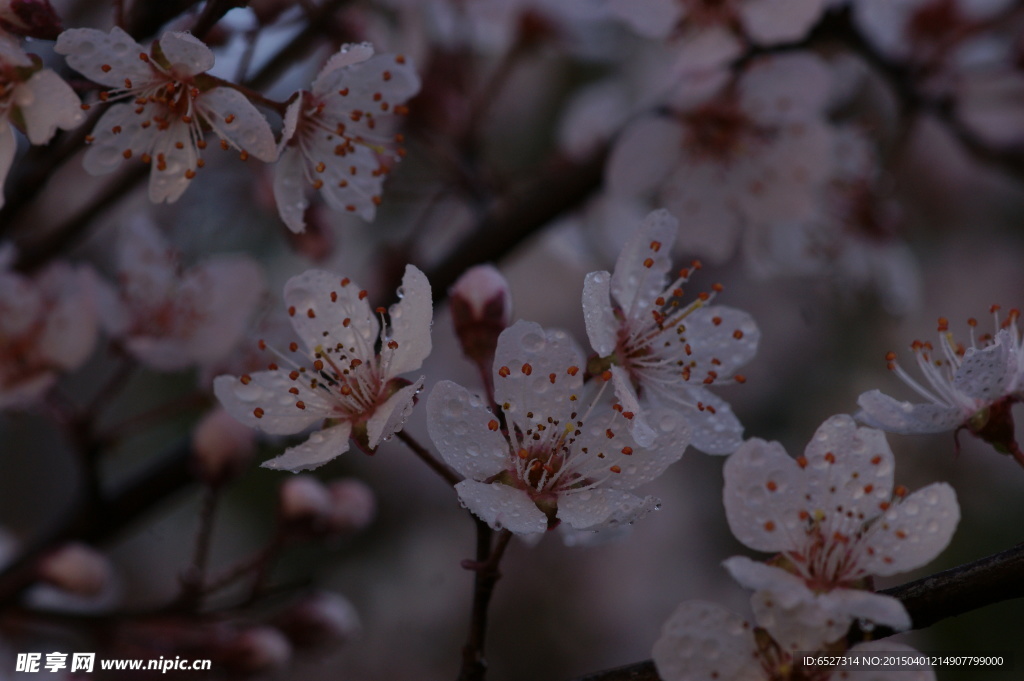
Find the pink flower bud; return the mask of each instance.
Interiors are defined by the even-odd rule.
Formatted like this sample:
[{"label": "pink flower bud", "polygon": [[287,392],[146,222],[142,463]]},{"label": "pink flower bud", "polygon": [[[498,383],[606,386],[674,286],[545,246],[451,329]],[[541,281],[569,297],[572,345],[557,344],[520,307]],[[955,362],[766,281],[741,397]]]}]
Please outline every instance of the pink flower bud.
[{"label": "pink flower bud", "polygon": [[280,513],[285,522],[318,524],[329,520],[333,511],[332,497],[326,487],[316,478],[306,475],[299,475],[285,481],[280,488]]},{"label": "pink flower bud", "polygon": [[62,30],[61,20],[48,0],[12,0],[4,1],[0,0],[0,27],[10,32],[23,36],[46,40],[55,40]]},{"label": "pink flower bud", "polygon": [[478,265],[469,269],[458,279],[449,292],[453,324],[465,355],[474,361],[490,363],[493,358],[498,336],[509,325],[511,318],[511,298],[508,283],[496,268],[490,265]]},{"label": "pink flower bud", "polygon": [[248,629],[240,633],[229,645],[225,653],[224,664],[233,671],[252,674],[286,667],[292,655],[292,646],[281,631],[272,627],[261,626]]},{"label": "pink flower bud", "polygon": [[195,465],[200,478],[209,484],[219,484],[236,476],[245,469],[254,453],[255,447],[255,435],[254,431],[231,416],[222,407],[217,407],[206,415],[195,428],[192,440]]},{"label": "pink flower bud", "polygon": [[328,488],[332,502],[332,509],[330,521],[330,530],[339,533],[351,533],[359,531],[367,527],[376,515],[376,500],[372,489],[364,483],[356,479],[349,478],[332,481]]},{"label": "pink flower bud", "polygon": [[92,548],[80,543],[70,543],[50,554],[41,561],[39,567],[39,578],[57,588],[80,596],[97,596],[111,581],[111,567],[106,558]]},{"label": "pink flower bud", "polygon": [[359,633],[361,626],[357,611],[349,601],[340,595],[329,592],[317,592],[282,614],[278,625],[295,645],[303,647],[323,646],[332,644],[339,645],[348,641]]}]

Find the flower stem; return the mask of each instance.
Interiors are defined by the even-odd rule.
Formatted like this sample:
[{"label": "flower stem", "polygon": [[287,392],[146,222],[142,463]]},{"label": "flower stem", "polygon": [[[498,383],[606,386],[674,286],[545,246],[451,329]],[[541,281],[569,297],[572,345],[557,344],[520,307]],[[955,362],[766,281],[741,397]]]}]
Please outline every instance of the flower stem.
[{"label": "flower stem", "polygon": [[475,519],[477,527],[477,542],[476,561],[463,561],[463,567],[475,571],[473,599],[470,630],[462,656],[462,664],[457,681],[483,681],[487,668],[484,652],[489,605],[495,585],[501,576],[499,565],[512,535],[508,530],[501,530],[492,549],[493,530],[484,522],[479,519]]}]

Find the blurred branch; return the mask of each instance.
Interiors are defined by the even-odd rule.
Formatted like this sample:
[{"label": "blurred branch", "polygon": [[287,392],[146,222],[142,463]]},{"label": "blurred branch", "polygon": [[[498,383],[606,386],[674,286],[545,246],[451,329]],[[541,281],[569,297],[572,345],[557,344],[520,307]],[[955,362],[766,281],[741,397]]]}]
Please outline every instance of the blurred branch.
[{"label": "blurred branch", "polygon": [[[923,629],[947,618],[957,616],[996,603],[1024,597],[1024,542],[1005,551],[898,586],[879,591],[901,601],[907,610],[913,623],[912,629]],[[651,660],[645,661],[580,677],[573,681],[661,681]],[[869,632],[863,632],[855,626],[851,632],[850,643],[886,637],[897,633],[887,628],[877,627]]]},{"label": "blurred branch", "polygon": [[435,302],[439,302],[447,296],[448,289],[467,268],[477,264],[497,261],[557,218],[581,205],[600,188],[608,148],[604,147],[582,162],[557,159],[539,172],[522,188],[512,192],[497,203],[463,241],[455,246],[444,260],[426,272],[434,293]]},{"label": "blurred branch", "polygon": [[91,544],[98,544],[110,540],[134,523],[143,515],[194,481],[190,468],[191,449],[188,444],[181,444],[142,472],[111,493],[98,504],[91,504],[82,499],[69,508],[57,526],[22,550],[17,559],[0,573],[0,609],[15,604],[23,592],[36,581],[38,564],[49,552],[70,541],[78,540]]}]

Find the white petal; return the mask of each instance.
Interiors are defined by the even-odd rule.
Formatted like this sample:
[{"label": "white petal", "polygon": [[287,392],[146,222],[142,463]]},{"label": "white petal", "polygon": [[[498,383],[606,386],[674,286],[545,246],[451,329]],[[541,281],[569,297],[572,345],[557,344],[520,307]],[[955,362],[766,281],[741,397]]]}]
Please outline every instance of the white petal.
[{"label": "white petal", "polygon": [[806,482],[797,464],[777,442],[768,442],[758,439],[750,439],[725,461],[723,472],[725,481],[723,496],[728,523],[736,538],[749,547],[760,551],[775,552],[791,548],[790,536],[803,535],[805,522],[800,518],[800,510],[804,507]]},{"label": "white petal", "polygon": [[[165,202],[170,203],[176,202],[188,187],[191,181],[186,173],[197,170],[199,156],[188,125],[179,121],[173,121],[168,128],[155,134],[152,156],[154,160],[150,171],[149,194],[150,200],[155,203]],[[165,163],[162,170],[156,160],[162,157]]]},{"label": "white petal", "polygon": [[418,369],[431,352],[432,294],[429,282],[422,271],[410,264],[406,266],[401,286],[398,292],[400,301],[390,307],[389,311],[391,339],[399,344],[393,351],[386,347],[381,353],[390,352],[387,367],[388,378]]},{"label": "white petal", "polygon": [[74,28],[63,31],[58,38],[54,48],[57,53],[65,55],[68,65],[95,82],[108,87],[123,88],[125,79],[130,79],[135,87],[139,87],[155,79],[153,68],[140,58],[140,54],[149,52],[132,39],[130,35],[118,27],[113,27],[109,33],[89,28]]},{"label": "white petal", "polygon": [[399,390],[381,405],[377,407],[372,416],[367,423],[368,444],[371,449],[376,448],[382,440],[390,437],[401,429],[413,408],[416,395],[423,388],[423,376],[418,381]]},{"label": "white petal", "polygon": [[26,133],[32,144],[43,144],[50,140],[58,128],[68,130],[78,125],[84,118],[80,100],[68,84],[53,71],[49,69],[43,69],[32,75],[26,83],[18,86],[14,95],[15,100],[25,122]]},{"label": "white petal", "polygon": [[91,354],[97,340],[98,328],[98,316],[96,304],[97,278],[94,272],[86,267],[71,268],[59,263],[48,268],[38,279],[38,283],[50,300],[49,312],[46,317],[45,326],[37,342],[39,351],[56,365],[68,370],[78,368]]},{"label": "white petal", "polygon": [[238,344],[247,328],[251,317],[266,291],[262,269],[256,261],[246,256],[223,255],[209,258],[184,274],[178,292],[179,298],[196,301],[190,310],[197,318],[189,336],[182,339],[188,347],[190,355],[195,362],[205,364],[220,360]]},{"label": "white petal", "polygon": [[[227,412],[243,423],[271,434],[295,434],[331,414],[330,405],[315,393],[308,390],[300,391],[300,395],[294,397],[288,392],[289,388],[305,384],[291,380],[285,370],[255,372],[248,376],[250,380],[245,384],[239,377],[224,375],[216,377],[213,385],[215,394]],[[306,409],[299,409],[294,405],[298,398],[306,405]],[[261,410],[262,416],[255,416],[257,408]]]},{"label": "white petal", "polygon": [[760,338],[760,332],[753,318],[744,311],[724,306],[702,307],[687,316],[684,321],[686,331],[685,340],[690,346],[690,353],[686,356],[687,362],[692,362],[691,371],[696,381],[702,381],[710,369],[723,378],[730,377],[755,356]]},{"label": "white petal", "polygon": [[806,493],[810,496],[804,509],[812,515],[823,513],[825,517],[852,513],[863,514],[866,520],[881,514],[879,503],[890,501],[893,484],[894,457],[882,431],[871,428],[858,427],[849,415],[838,415],[830,418],[819,427],[804,452],[807,464],[803,470],[807,483]]},{"label": "white petal", "polygon": [[952,430],[962,423],[968,417],[961,410],[950,406],[930,403],[915,404],[905,401],[899,401],[876,390],[863,393],[858,399],[858,406],[862,409],[856,416],[858,420],[867,425],[900,434],[933,433]]},{"label": "white petal", "polygon": [[739,12],[744,28],[754,43],[764,46],[769,46],[803,39],[825,10],[825,0],[747,0],[739,5]]},{"label": "white petal", "polygon": [[440,381],[433,388],[427,400],[427,422],[431,439],[446,463],[467,478],[482,481],[503,471],[509,464],[509,444],[497,428],[497,421],[485,404],[484,400],[451,381]]},{"label": "white petal", "polygon": [[[534,322],[518,321],[500,334],[496,348],[494,369],[495,400],[502,408],[509,420],[509,426],[519,425],[524,432],[538,422],[546,423],[548,416],[562,423],[567,422],[570,413],[577,410],[577,403],[571,400],[571,396],[582,392],[583,376],[583,360],[570,336],[561,330],[545,330]],[[503,368],[508,368],[508,376],[502,376]]]},{"label": "white petal", "polygon": [[616,195],[633,196],[653,192],[660,186],[679,159],[679,151],[683,138],[683,130],[679,124],[669,118],[652,116],[638,120],[627,128],[617,140],[611,153],[606,167],[605,180],[609,192]]},{"label": "white petal", "polygon": [[898,631],[909,629],[911,625],[911,619],[903,604],[896,598],[867,590],[839,588],[822,595],[827,610],[848,615],[852,619],[863,619],[881,626],[886,626]]},{"label": "white petal", "polygon": [[893,506],[870,528],[868,544],[873,551],[864,567],[873,574],[886,576],[903,572],[922,566],[935,558],[949,543],[959,521],[960,513],[954,489],[945,483],[934,483],[912,494]]},{"label": "white petal", "polygon": [[687,158],[676,165],[672,173],[664,183],[662,194],[663,203],[672,213],[681,217],[676,251],[686,254],[699,256],[712,263],[721,263],[734,253],[740,232],[741,220],[734,198],[734,185],[729,179],[727,170],[714,163]]},{"label": "white petal", "polygon": [[678,229],[678,221],[666,210],[660,209],[650,213],[631,239],[625,245],[616,263],[611,283],[612,296],[627,317],[648,324],[655,299],[662,293],[667,283],[667,275],[672,266],[671,252]]},{"label": "white petal", "polygon": [[242,93],[230,87],[217,87],[203,93],[196,100],[196,107],[218,136],[230,143],[234,148],[246,151],[249,155],[266,162],[274,162],[278,156],[278,151],[274,136],[266,119]]},{"label": "white petal", "polygon": [[[145,128],[141,125],[146,117],[134,113],[134,106],[123,103],[113,105],[105,111],[92,131],[94,139],[85,152],[83,159],[83,166],[90,175],[100,175],[113,172],[119,168],[124,161],[124,151],[129,150],[136,154],[148,153],[152,150],[156,137],[160,132],[155,124]],[[113,133],[115,129],[120,129],[120,133]]]},{"label": "white petal", "polygon": [[350,43],[342,45],[339,51],[332,56],[322,68],[312,86],[315,92],[322,92],[328,89],[327,79],[334,77],[336,71],[357,63],[365,61],[373,56],[374,50],[372,44],[365,43]]},{"label": "white petal", "polygon": [[616,365],[611,368],[612,380],[616,397],[624,412],[632,413],[634,417],[628,421],[630,433],[636,443],[642,447],[650,447],[658,435],[648,423],[646,416],[647,409],[641,406],[638,397],[626,370]]},{"label": "white petal", "polygon": [[[686,31],[680,40],[673,45],[675,60],[672,71],[679,73],[680,80],[679,89],[689,88],[691,79],[696,79],[709,89],[707,95],[711,95],[712,79],[717,79],[716,74],[728,74],[728,64],[744,53],[745,43],[729,28],[723,25],[714,24],[705,26],[694,27]],[[691,100],[684,99],[693,96],[693,93],[680,95],[673,94],[673,103],[688,101],[704,101],[707,97]]]},{"label": "white petal", "polygon": [[304,158],[298,147],[290,146],[283,149],[274,170],[274,182],[273,186],[274,198],[280,216],[292,233],[301,233],[305,231],[305,223],[304,216],[309,204],[306,194],[307,183],[304,174]]},{"label": "white petal", "polygon": [[372,312],[366,296],[360,296],[361,292],[357,284],[332,273],[322,270],[308,270],[288,280],[284,289],[284,298],[290,314],[293,327],[312,353],[319,347],[333,347],[340,342],[350,356],[354,347],[357,356],[365,361],[374,357],[374,347],[379,331],[379,322]]},{"label": "white petal", "polygon": [[525,492],[499,483],[487,484],[473,480],[464,480],[455,486],[460,500],[465,507],[495,530],[506,529],[515,534],[532,534],[547,531],[547,519]]},{"label": "white petal", "polygon": [[[803,121],[819,116],[828,103],[831,85],[831,74],[825,62],[808,51],[769,57],[757,61],[744,72],[738,86],[741,108],[761,124],[778,124]],[[754,0],[750,4],[771,4],[774,0]]]},{"label": "white petal", "polygon": [[743,442],[742,436],[744,428],[728,403],[713,393],[698,386],[687,386],[680,401],[675,401],[658,398],[658,402],[667,406],[674,406],[683,412],[692,432],[692,446],[706,454],[719,455],[731,454],[739,448]]},{"label": "white petal", "polygon": [[351,431],[351,423],[343,422],[337,425],[313,432],[305,442],[297,446],[289,448],[281,455],[262,463],[261,467],[277,470],[284,470],[296,473],[301,471],[314,469],[327,463],[349,449],[349,439]]},{"label": "white petal", "polygon": [[610,13],[625,22],[638,33],[643,36],[653,38],[667,38],[678,23],[682,18],[684,12],[682,4],[674,0],[608,0],[607,6]]},{"label": "white petal", "polygon": [[160,38],[159,45],[175,76],[183,78],[200,74],[213,68],[215,61],[214,53],[201,41],[189,33],[179,32],[167,32]]},{"label": "white petal", "polygon": [[615,350],[618,331],[620,325],[611,306],[610,291],[611,275],[607,272],[591,272],[585,276],[582,298],[583,311],[587,334],[592,347],[600,357],[610,356]]},{"label": "white petal", "polygon": [[653,497],[642,498],[625,491],[610,489],[594,489],[576,492],[569,491],[559,495],[557,516],[561,521],[578,530],[596,530],[609,529],[634,522],[656,508],[659,502]]},{"label": "white petal", "polygon": [[665,681],[706,681],[711,678],[726,681],[762,681],[765,677],[759,661],[759,652],[752,628],[744,619],[714,603],[698,601],[683,602],[663,626],[660,638],[654,644],[653,657],[659,677]]},{"label": "white petal", "polygon": [[953,387],[972,398],[987,401],[993,401],[1005,395],[1007,387],[1015,377],[1016,357],[1011,355],[1009,331],[1004,329],[999,332],[994,343],[980,350],[974,347],[968,348],[953,378]]},{"label": "white petal", "polygon": [[331,208],[340,212],[355,213],[367,221],[373,221],[376,211],[376,204],[373,198],[381,195],[385,174],[377,172],[381,167],[381,161],[376,152],[365,145],[358,144],[342,158],[334,154],[335,141],[328,144],[316,146],[307,158],[311,176],[317,164],[312,161],[323,162],[324,172],[316,174],[316,179],[324,181],[320,191],[322,197]]}]

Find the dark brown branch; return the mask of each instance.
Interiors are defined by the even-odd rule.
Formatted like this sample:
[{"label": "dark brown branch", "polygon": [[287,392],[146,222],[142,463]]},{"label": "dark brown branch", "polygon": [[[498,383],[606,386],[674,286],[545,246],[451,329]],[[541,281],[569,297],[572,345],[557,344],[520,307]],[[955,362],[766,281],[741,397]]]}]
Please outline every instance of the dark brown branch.
[{"label": "dark brown branch", "polygon": [[463,649],[462,664],[457,681],[484,681],[487,668],[485,657],[486,634],[490,601],[496,584],[500,578],[499,564],[513,534],[507,530],[501,530],[493,549],[491,545],[494,531],[483,521],[474,517],[477,530],[476,561],[463,561],[463,567],[475,571],[474,582],[474,592],[470,628],[466,644]]},{"label": "dark brown branch", "polygon": [[149,511],[194,481],[189,464],[191,453],[190,446],[182,445],[170,452],[150,467],[110,494],[102,504],[93,506],[80,501],[67,511],[63,519],[47,534],[37,539],[21,553],[18,559],[0,573],[0,609],[16,603],[23,591],[35,582],[39,560],[64,543],[75,540],[96,544],[112,539]]},{"label": "dark brown branch", "polygon": [[444,300],[448,290],[465,270],[473,265],[500,260],[528,238],[559,217],[578,207],[601,187],[607,148],[603,148],[580,163],[558,158],[522,188],[511,193],[493,207],[472,233],[454,248],[447,258],[427,272],[436,302]]},{"label": "dark brown branch", "polygon": [[[906,608],[913,623],[912,629],[923,629],[947,618],[957,616],[996,603],[1024,597],[1024,542],[1008,550],[880,592],[900,600]],[[651,660],[645,661],[580,677],[573,681],[661,681]],[[871,631],[871,638],[878,639],[896,633],[888,629],[876,628]],[[851,634],[851,643],[861,640],[865,637],[855,627]]]}]

